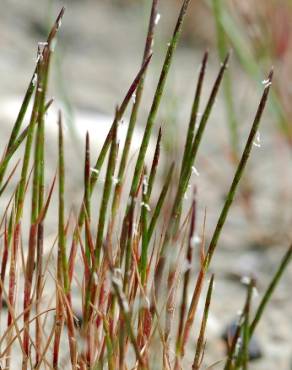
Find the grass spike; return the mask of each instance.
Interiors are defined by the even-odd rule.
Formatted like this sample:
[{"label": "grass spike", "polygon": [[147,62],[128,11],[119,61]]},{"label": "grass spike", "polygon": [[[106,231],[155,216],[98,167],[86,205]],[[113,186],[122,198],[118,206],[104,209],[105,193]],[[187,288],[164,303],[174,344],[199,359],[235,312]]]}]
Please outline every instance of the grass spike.
[{"label": "grass spike", "polygon": [[260,102],[257,111],[254,121],[251,128],[250,133],[245,146],[241,159],[239,163],[236,171],[230,188],[223,208],[221,213],[210,243],[207,253],[205,261],[205,268],[208,268],[217,245],[218,240],[222,229],[228,214],[228,212],[233,201],[237,187],[242,176],[244,170],[252,149],[253,144],[261,119],[267,100],[269,93],[273,75],[273,70],[270,71],[268,78],[268,82],[265,88]]},{"label": "grass spike", "polygon": [[192,370],[198,370],[200,369],[203,358],[205,343],[205,334],[207,323],[209,312],[214,283],[214,274],[212,274],[210,280],[206,298],[205,303],[203,317],[201,323],[200,331],[198,339],[197,338],[196,352],[194,360],[192,367]]},{"label": "grass spike", "polygon": [[160,76],[151,107],[147,121],[146,125],[135,168],[131,187],[130,194],[132,197],[137,191],[139,181],[144,164],[144,161],[152,130],[160,104],[169,70],[172,62],[173,58],[181,32],[183,23],[188,7],[190,0],[184,0],[180,12],[173,34],[173,35],[168,47],[164,62]]}]

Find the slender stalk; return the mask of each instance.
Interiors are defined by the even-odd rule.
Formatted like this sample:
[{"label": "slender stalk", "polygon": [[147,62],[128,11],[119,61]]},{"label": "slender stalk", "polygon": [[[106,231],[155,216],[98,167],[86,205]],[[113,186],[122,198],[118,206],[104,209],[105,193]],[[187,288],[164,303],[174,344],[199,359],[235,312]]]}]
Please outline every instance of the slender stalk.
[{"label": "slender stalk", "polygon": [[[250,47],[248,40],[244,37],[245,33],[241,31],[239,26],[238,28],[238,22],[236,22],[228,11],[227,7],[221,7],[221,16],[219,20],[222,28],[223,28],[235,51],[239,61],[247,73],[251,76],[257,81],[262,78],[262,75],[259,62],[257,58],[252,54],[254,54]],[[282,105],[281,104],[279,97],[273,90],[270,95],[270,101],[271,105],[270,110],[277,120],[281,131],[285,136],[289,145],[292,145],[292,136],[291,127],[287,119]]]},{"label": "slender stalk", "polygon": [[250,336],[251,338],[254,333],[255,329],[260,320],[265,309],[267,304],[269,301],[283,273],[287,267],[291,260],[292,252],[292,245],[290,245],[290,246],[283,258],[274,276],[273,277],[271,282],[259,305],[254,318],[250,326]]},{"label": "slender stalk", "polygon": [[[192,167],[196,157],[200,143],[214,103],[229,59],[229,55],[227,55],[220,69],[211,92],[210,96],[200,122],[199,126],[190,149],[188,147],[189,154],[185,158],[185,166],[181,169],[181,173],[174,202],[172,207],[171,214],[164,238],[162,248],[161,248],[159,261],[156,269],[155,276],[156,294],[158,294],[165,263],[166,254],[166,250],[171,240],[177,233],[179,226],[183,198],[187,188],[192,171]],[[194,107],[198,104],[196,101],[199,97],[201,89],[200,85],[202,84],[204,73],[204,62],[202,65],[197,88],[198,96],[195,100]],[[197,108],[194,108],[193,111],[194,113]]]},{"label": "slender stalk", "polygon": [[208,52],[205,52],[202,61],[198,79],[196,89],[194,100],[191,113],[188,129],[186,141],[184,151],[181,169],[181,176],[186,166],[190,159],[189,159],[194,138],[197,119],[198,119],[198,111],[202,92],[202,88],[205,75],[206,68],[208,59]]},{"label": "slender stalk", "polygon": [[252,149],[254,140],[256,135],[267,100],[272,80],[273,72],[272,70],[268,77],[268,81],[263,93],[261,100],[259,104],[255,118],[251,128],[250,133],[248,138],[240,161],[234,176],[233,180],[226,198],[224,206],[222,210],[219,218],[208,249],[205,261],[205,268],[208,268],[217,245],[219,238],[222,229],[228,214],[230,207],[232,203],[239,183],[242,176]]},{"label": "slender stalk", "polygon": [[64,166],[65,168],[64,159],[64,149],[63,136],[62,119],[61,112],[59,112],[59,117],[58,121],[59,129],[59,146],[58,144],[59,150],[59,215],[58,238],[58,249],[61,256],[62,266],[62,279],[65,293],[68,293],[69,287],[68,271],[66,251],[66,246],[65,223],[64,210],[65,206],[64,202],[65,188],[65,175]]},{"label": "slender stalk", "polygon": [[112,279],[112,283],[117,299],[118,303],[124,317],[126,326],[134,349],[135,353],[136,356],[140,366],[141,366],[141,369],[145,369],[145,364],[140,352],[139,349],[131,322],[131,319],[129,309],[129,305],[125,297],[124,297],[116,280]]},{"label": "slender stalk", "polygon": [[[85,161],[84,168],[84,202],[86,217],[86,221],[88,225],[88,227],[90,226],[91,218],[91,214],[90,193],[90,141],[89,134],[87,131],[86,136]],[[89,235],[88,228],[86,228],[85,237],[86,235],[86,248],[85,252],[87,259],[89,265],[90,263],[90,256]]]},{"label": "slender stalk", "polygon": [[18,137],[19,138],[16,138],[14,142],[6,152],[4,158],[1,160],[0,167],[1,185],[2,183],[2,182],[6,168],[11,158],[26,137],[29,130],[29,126],[27,126]]},{"label": "slender stalk", "polygon": [[117,139],[118,111],[117,109],[114,124],[113,137],[112,141],[107,170],[102,199],[100,207],[97,233],[95,246],[95,250],[94,255],[95,259],[91,269],[90,276],[88,284],[88,288],[86,292],[85,311],[85,318],[84,323],[86,324],[88,322],[90,315],[89,309],[90,307],[90,302],[93,303],[92,299],[94,298],[92,294],[92,289],[95,276],[99,266],[100,255],[102,247],[106,217],[110,195],[111,193],[114,173],[118,148]]},{"label": "slender stalk", "polygon": [[64,311],[66,311],[68,332],[68,336],[70,348],[71,364],[74,369],[77,365],[77,354],[73,315],[72,316],[71,298],[69,280],[69,275],[67,258],[66,245],[65,218],[64,212],[65,210],[65,170],[64,147],[63,133],[62,120],[62,116],[60,111],[59,114],[58,124],[59,128],[59,141],[58,145],[59,153],[59,212],[58,235],[58,253],[60,253],[62,276],[62,281],[57,282],[62,286],[64,297],[62,298],[64,302]]},{"label": "slender stalk", "polygon": [[94,168],[94,170],[91,175],[91,180],[90,187],[92,192],[97,180],[98,180],[100,170],[104,161],[107,152],[110,146],[115,128],[114,128],[116,124],[119,124],[131,99],[137,88],[144,74],[147,69],[153,54],[150,54],[143,64],[131,85],[122,103],[116,112],[114,121],[110,129]]},{"label": "slender stalk", "polygon": [[[8,293],[10,305],[14,308],[16,281],[16,274],[18,250],[21,230],[21,220],[24,201],[26,190],[28,170],[33,137],[34,130],[37,119],[40,100],[40,91],[41,87],[39,77],[38,79],[36,93],[28,131],[26,139],[26,143],[21,174],[21,178],[16,192],[15,209],[16,209],[15,216],[15,227],[13,231],[13,237],[9,276],[9,291]],[[7,326],[10,326],[13,319],[9,311],[7,321]],[[28,301],[27,291],[29,287],[27,284],[25,295],[26,295],[25,305]],[[24,369],[28,358],[24,357]],[[40,75],[40,64],[38,64],[38,75]],[[28,345],[26,345],[25,353],[28,349]],[[9,361],[7,361],[7,365],[9,368]],[[32,244],[31,244],[31,249],[33,249]],[[28,279],[26,279],[28,284]],[[33,243],[33,240],[30,241]]]},{"label": "slender stalk", "polygon": [[[213,107],[225,72],[228,64],[229,58],[229,53],[222,64],[217,77],[213,86],[210,96],[203,114],[200,121],[199,126],[193,141],[186,164],[181,173],[179,186],[178,189],[172,212],[172,216],[171,219],[175,221],[175,226],[174,231],[176,232],[178,222],[180,217],[181,207],[182,200],[188,185],[189,181],[192,171],[192,166],[195,161],[198,150],[208,121]],[[198,89],[199,95],[201,90],[199,87],[200,85],[200,80],[205,75],[199,75]],[[204,63],[202,66],[202,74],[204,70]]]},{"label": "slender stalk", "polygon": [[[130,101],[132,96],[136,89],[144,73],[148,66],[152,56],[152,53],[145,62],[139,71],[126,94],[124,99],[117,113],[116,113],[114,121],[109,131],[99,155],[90,177],[90,198],[92,194],[97,181],[108,150],[113,139],[114,128],[121,120]],[[73,266],[72,267],[69,272],[70,282],[72,282],[74,261],[76,256],[77,250],[78,234],[81,230],[84,222],[85,216],[84,199],[78,215],[78,221],[74,231],[72,242],[69,262],[69,266]]]},{"label": "slender stalk", "polygon": [[116,120],[116,123],[113,134],[113,138],[111,148],[109,159],[104,188],[102,200],[99,215],[98,229],[97,233],[95,249],[95,264],[94,271],[99,264],[100,254],[101,250],[106,218],[107,209],[112,188],[117,154],[118,149],[117,136],[117,126],[118,122]]},{"label": "slender stalk", "polygon": [[45,156],[44,152],[45,142],[45,114],[50,107],[53,101],[53,99],[46,103],[50,69],[52,55],[54,51],[54,46],[55,38],[61,24],[65,9],[62,8],[50,32],[40,60],[41,65],[44,64],[44,70],[40,77],[41,81],[41,92],[38,116],[38,122],[35,159],[35,171],[34,175],[35,193],[33,196],[37,202],[34,218],[38,213],[38,219],[34,221],[37,225],[36,256],[36,310],[37,314],[36,323],[36,364],[37,364],[41,355],[42,342],[41,318],[38,314],[41,310],[40,304],[42,293],[42,270],[43,250],[44,228],[43,222],[51,198],[54,182],[46,204],[44,205],[44,182]]},{"label": "slender stalk", "polygon": [[[142,98],[144,87],[144,82],[146,75],[147,70],[145,70],[138,85],[134,103],[132,109],[128,128],[123,151],[122,152],[122,156],[118,173],[118,177],[119,181],[116,185],[113,198],[112,205],[112,220],[111,231],[113,228],[114,224],[117,210],[119,205],[121,194],[122,186],[123,188],[125,170],[128,159],[133,135]],[[150,56],[152,52],[152,45],[154,40],[154,34],[156,23],[155,21],[157,16],[158,0],[153,0],[152,5],[147,34],[143,58],[142,63],[142,67],[145,62]]]},{"label": "slender stalk", "polygon": [[243,315],[241,315],[237,323],[235,332],[232,338],[231,339],[231,345],[228,351],[228,354],[226,362],[224,368],[224,370],[234,370],[233,366],[233,362],[238,345],[238,342],[242,339],[240,338],[241,330],[241,323],[243,319]]},{"label": "slender stalk", "polygon": [[[15,300],[16,278],[17,258],[20,235],[20,223],[17,223],[14,227],[12,245],[10,257],[10,263],[8,289],[8,300],[7,305],[13,308],[15,307]],[[7,328],[11,327],[13,323],[13,317],[10,309],[7,316]],[[7,353],[7,357],[5,366],[9,369],[10,367],[10,358],[11,348],[10,346]],[[12,331],[10,330],[8,338],[8,342],[12,335]],[[3,285],[2,290],[3,292]]]},{"label": "slender stalk", "polygon": [[153,234],[155,227],[157,223],[158,222],[162,207],[166,198],[167,193],[170,186],[172,177],[173,175],[174,167],[174,163],[172,163],[166,176],[164,185],[163,186],[161,191],[155,208],[148,228],[147,239],[147,247],[149,243]]},{"label": "slender stalk", "polygon": [[[63,304],[61,294],[58,287],[57,288],[58,283],[56,281],[56,316],[54,326],[54,334],[53,355],[53,368],[54,370],[58,370],[59,368],[59,360],[60,346],[61,336],[63,328],[64,322],[64,315]],[[58,260],[58,281],[61,277],[61,262],[59,257]]]},{"label": "slender stalk", "polygon": [[[1,163],[0,170],[0,188],[2,183],[5,172],[9,161],[6,158],[8,153],[10,153],[10,160],[12,151],[12,147],[15,147],[16,139],[22,124],[25,115],[29,104],[36,86],[36,80],[38,76],[37,69],[38,71],[38,65],[43,56],[42,52],[41,54],[38,54],[37,60],[37,64],[35,70],[31,79],[23,101],[15,123],[12,130],[4,158],[6,159],[5,162]],[[55,37],[60,27],[61,23],[65,10],[64,6],[60,12],[53,26],[47,39],[47,44],[50,45]]]},{"label": "slender stalk", "polygon": [[[50,60],[50,51],[49,46],[46,46],[39,64],[37,91],[40,95],[39,99],[38,114],[38,123],[35,147],[34,173],[32,191],[31,225],[29,243],[29,250],[27,258],[24,295],[24,312],[25,310],[24,321],[25,328],[24,333],[24,348],[26,353],[26,357],[23,361],[23,370],[27,369],[28,359],[30,357],[29,348],[29,329],[28,324],[31,311],[26,309],[31,305],[31,291],[35,260],[35,252],[37,243],[38,227],[37,221],[39,213],[42,209],[43,203],[44,165],[44,124],[45,100],[48,83],[48,79]],[[42,195],[40,197],[40,191]]]},{"label": "slender stalk", "polygon": [[242,331],[242,350],[239,356],[240,361],[239,364],[239,368],[242,364],[242,370],[248,370],[249,352],[250,330],[250,317],[251,305],[252,301],[253,289],[255,289],[255,280],[251,279],[249,286],[248,284],[247,292],[247,296],[246,303],[244,311],[244,321]]},{"label": "slender stalk", "polygon": [[[5,218],[4,235],[4,246],[2,254],[1,267],[1,272],[0,276],[1,280],[3,283],[3,285],[5,281],[6,267],[7,267],[8,255],[9,244],[8,237],[8,231],[7,218]],[[2,307],[3,303],[2,298],[2,286],[0,286],[0,312],[2,311]]]},{"label": "slender stalk", "polygon": [[[234,158],[237,159],[239,147],[238,126],[234,109],[233,97],[232,92],[232,85],[231,78],[229,70],[226,74],[223,84],[223,89],[224,93],[226,110],[230,136],[230,141],[233,154]],[[217,40],[218,50],[220,58],[222,59],[226,53],[228,48],[226,38],[225,32],[223,28],[221,23],[222,13],[222,0],[212,0],[213,11],[215,20]]]},{"label": "slender stalk", "polygon": [[[33,137],[34,131],[38,116],[38,110],[39,110],[42,87],[40,84],[40,78],[38,78],[37,88],[35,96],[34,103],[31,116],[26,139],[26,143],[24,155],[20,182],[17,190],[16,197],[16,224],[18,224],[20,220],[22,215],[24,199],[26,187],[26,183],[31,150],[32,146]],[[38,71],[38,75],[40,74]],[[40,71],[40,64],[39,69]]]},{"label": "slender stalk", "polygon": [[144,178],[142,188],[142,202],[141,207],[140,222],[142,238],[141,254],[140,261],[140,266],[141,282],[143,286],[145,283],[146,278],[147,262],[147,256],[148,242],[147,227],[148,229],[147,222],[148,217],[147,213],[150,209],[149,203],[148,192],[147,185],[148,187],[147,179],[147,175],[145,170],[144,173]]},{"label": "slender stalk", "polygon": [[205,343],[205,334],[207,323],[210,306],[213,289],[214,281],[214,274],[212,274],[209,284],[204,309],[203,317],[201,323],[200,331],[198,339],[197,338],[196,352],[194,360],[192,367],[193,370],[198,370],[200,369],[203,358]]},{"label": "slender stalk", "polygon": [[174,55],[181,33],[183,23],[186,15],[190,0],[184,0],[180,12],[173,34],[172,38],[169,44],[160,76],[150,111],[147,121],[146,125],[135,168],[131,187],[130,194],[132,197],[136,194],[138,187],[139,182],[144,164],[144,161],[150,138],[153,126],[157,115],[161,100],[163,94],[166,81],[169,71]]},{"label": "slender stalk", "polygon": [[[124,279],[123,287],[123,291],[126,295],[127,297],[129,294],[129,282],[131,274],[132,260],[132,245],[133,239],[132,241],[133,231],[134,216],[135,204],[135,199],[132,199],[132,202],[128,219],[127,228],[126,250],[125,262]],[[145,212],[145,210],[141,210],[141,213]],[[145,214],[144,217],[146,216]]]},{"label": "slender stalk", "polygon": [[177,334],[176,345],[176,351],[181,347],[181,336],[185,319],[186,312],[187,308],[188,290],[189,281],[190,279],[191,267],[193,252],[192,238],[193,238],[196,227],[196,200],[193,198],[192,209],[189,237],[188,241],[188,245],[186,259],[187,267],[184,273],[183,280],[183,285],[181,302],[179,312],[179,322]]},{"label": "slender stalk", "polygon": [[161,143],[162,133],[161,127],[160,127],[157,138],[157,140],[154,154],[151,168],[150,172],[149,177],[147,188],[147,197],[149,200],[152,192],[152,191],[157,170],[160,154],[160,147]]}]

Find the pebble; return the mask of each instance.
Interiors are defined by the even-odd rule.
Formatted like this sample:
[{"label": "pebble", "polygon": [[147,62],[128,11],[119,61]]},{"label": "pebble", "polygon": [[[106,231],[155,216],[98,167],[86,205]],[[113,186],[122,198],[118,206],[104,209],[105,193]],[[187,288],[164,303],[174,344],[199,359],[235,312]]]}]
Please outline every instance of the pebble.
[{"label": "pebble", "polygon": [[[262,358],[263,356],[262,350],[257,338],[255,337],[251,337],[248,350],[249,354],[249,361],[253,361]],[[233,321],[226,327],[222,335],[222,339],[225,341],[226,347],[226,353],[227,351],[228,347],[228,342],[232,339],[235,334],[237,329],[237,325],[235,321]]]}]

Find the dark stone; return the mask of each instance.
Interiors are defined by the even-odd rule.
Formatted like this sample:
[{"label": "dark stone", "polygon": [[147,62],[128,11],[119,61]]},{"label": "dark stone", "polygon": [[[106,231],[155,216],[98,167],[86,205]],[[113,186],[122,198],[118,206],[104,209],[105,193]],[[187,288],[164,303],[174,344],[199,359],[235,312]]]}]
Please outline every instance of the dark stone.
[{"label": "dark stone", "polygon": [[[259,343],[256,337],[252,337],[250,340],[249,345],[249,361],[253,361],[259,359],[263,357],[263,354]],[[223,339],[226,345],[226,353],[228,350],[228,341],[230,342],[234,336],[236,332],[237,328],[237,325],[235,321],[234,321],[226,327],[222,335],[222,339]]]}]

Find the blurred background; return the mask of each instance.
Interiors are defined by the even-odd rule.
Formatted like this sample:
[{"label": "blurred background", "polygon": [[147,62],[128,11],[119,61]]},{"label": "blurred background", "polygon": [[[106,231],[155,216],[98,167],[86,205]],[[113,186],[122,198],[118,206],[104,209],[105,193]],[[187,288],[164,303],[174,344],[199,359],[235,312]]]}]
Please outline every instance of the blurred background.
[{"label": "blurred background", "polygon": [[[219,339],[225,324],[231,320],[242,305],[245,293],[239,279],[246,274],[254,274],[258,280],[258,289],[261,294],[287,245],[291,242],[292,162],[292,104],[292,5],[290,0],[208,0],[192,0],[183,33],[167,84],[155,130],[163,126],[163,145],[167,164],[181,153],[184,143],[183,129],[187,126],[197,76],[203,53],[207,48],[210,52],[202,110],[225,53],[231,48],[232,56],[224,84],[207,128],[196,167],[200,175],[191,180],[198,188],[198,200],[201,213],[207,208],[207,239],[211,235],[257,107],[268,71],[274,65],[275,75],[273,89],[258,138],[240,190],[221,238],[220,250],[213,263],[218,282],[213,301],[213,312],[209,327],[210,341],[205,352],[210,361],[222,358],[222,347]],[[70,200],[80,205],[82,163],[77,161],[83,153],[85,131],[89,128],[93,142],[100,146],[104,137],[92,122],[98,122],[107,129],[116,105],[119,104],[140,66],[151,4],[151,0],[63,0],[0,0],[0,116],[3,132],[9,132],[35,65],[37,42],[45,41],[48,31],[62,5],[67,7],[56,50],[51,76],[50,91],[56,99],[55,105],[63,108],[69,135],[75,145],[67,145],[68,170],[67,187]],[[292,309],[291,286],[292,272],[290,267],[277,291],[259,329],[259,341],[263,357],[250,368],[255,369],[289,369],[292,355]],[[160,20],[157,26],[153,59],[149,70],[139,122],[141,129],[145,123],[169,40],[171,36],[181,2],[180,0],[161,0],[159,6]],[[55,149],[48,150],[47,166],[53,172],[56,167]],[[135,146],[139,145],[141,138],[137,133]],[[199,217],[199,228],[203,222],[203,217]],[[54,147],[54,137],[48,138]]]}]

